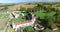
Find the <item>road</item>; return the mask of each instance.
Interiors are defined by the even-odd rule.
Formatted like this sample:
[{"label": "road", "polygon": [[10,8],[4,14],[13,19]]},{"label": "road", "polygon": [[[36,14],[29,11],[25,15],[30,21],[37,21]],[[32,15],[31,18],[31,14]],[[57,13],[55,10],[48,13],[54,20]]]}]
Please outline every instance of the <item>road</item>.
[{"label": "road", "polygon": [[[6,22],[7,24],[4,25],[4,28],[3,32],[8,32],[9,28],[8,30],[9,26],[8,24],[10,20],[11,21],[12,20],[8,17],[7,21]],[[0,14],[8,14],[6,13],[8,12],[6,12],[0,11]],[[8,15],[9,14],[11,13],[9,11]]]},{"label": "road", "polygon": [[9,21],[11,21],[10,17],[7,21],[7,24],[5,26],[5,30],[4,28],[5,32],[9,32],[9,24],[8,26]]}]

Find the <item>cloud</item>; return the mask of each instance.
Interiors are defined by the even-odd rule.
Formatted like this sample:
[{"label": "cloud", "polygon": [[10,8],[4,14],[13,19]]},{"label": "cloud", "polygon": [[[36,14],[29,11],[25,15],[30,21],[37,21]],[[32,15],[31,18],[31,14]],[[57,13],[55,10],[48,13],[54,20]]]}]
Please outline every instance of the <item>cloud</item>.
[{"label": "cloud", "polygon": [[40,2],[44,0],[24,0],[26,1],[35,2]]},{"label": "cloud", "polygon": [[54,0],[48,0],[46,1],[53,2],[54,2]]}]

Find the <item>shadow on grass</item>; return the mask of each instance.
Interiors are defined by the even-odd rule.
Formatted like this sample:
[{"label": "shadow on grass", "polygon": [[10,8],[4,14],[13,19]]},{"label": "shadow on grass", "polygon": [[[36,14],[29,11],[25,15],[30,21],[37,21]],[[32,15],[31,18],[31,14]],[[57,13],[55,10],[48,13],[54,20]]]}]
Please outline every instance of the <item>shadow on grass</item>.
[{"label": "shadow on grass", "polygon": [[40,17],[38,17],[37,20],[41,22],[39,22],[37,23],[47,28],[46,21],[45,19],[40,19]]}]

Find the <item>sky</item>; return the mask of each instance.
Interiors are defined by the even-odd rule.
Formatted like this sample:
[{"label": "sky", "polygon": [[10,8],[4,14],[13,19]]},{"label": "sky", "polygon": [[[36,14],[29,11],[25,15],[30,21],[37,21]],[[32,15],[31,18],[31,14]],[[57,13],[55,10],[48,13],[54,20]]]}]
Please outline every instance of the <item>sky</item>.
[{"label": "sky", "polygon": [[26,2],[59,2],[60,0],[0,0],[0,3],[15,3]]}]

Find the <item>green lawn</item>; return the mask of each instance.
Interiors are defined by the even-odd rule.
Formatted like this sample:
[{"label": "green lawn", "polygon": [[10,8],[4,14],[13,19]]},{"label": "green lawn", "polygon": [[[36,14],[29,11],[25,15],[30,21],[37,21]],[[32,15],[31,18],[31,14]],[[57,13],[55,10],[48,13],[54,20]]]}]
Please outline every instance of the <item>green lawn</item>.
[{"label": "green lawn", "polygon": [[56,12],[51,12],[46,14],[49,16],[52,16],[56,14]]},{"label": "green lawn", "polygon": [[18,14],[21,14],[20,10],[19,12],[15,12]]},{"label": "green lawn", "polygon": [[0,27],[0,32],[3,32],[4,30],[4,28]]},{"label": "green lawn", "polygon": [[36,16],[37,17],[41,17],[39,18],[44,19],[46,14],[47,13],[43,13],[43,11],[38,11],[34,13]]},{"label": "green lawn", "polygon": [[24,17],[20,16],[17,18],[13,18],[12,21],[17,22],[24,21],[25,20]]},{"label": "green lawn", "polygon": [[40,19],[45,19],[46,14],[47,15],[52,16],[56,13],[55,12],[51,12],[47,13],[46,11],[38,11],[33,13],[37,16],[35,17],[40,17]]},{"label": "green lawn", "polygon": [[0,14],[0,18],[6,18],[10,15],[7,14]]},{"label": "green lawn", "polygon": [[5,28],[1,28],[0,26],[0,30],[3,30]]}]

